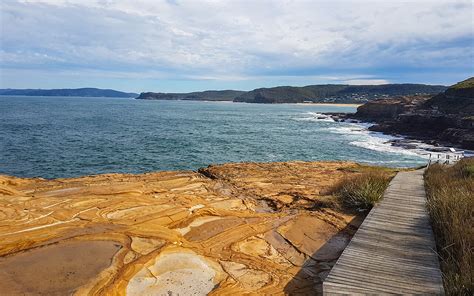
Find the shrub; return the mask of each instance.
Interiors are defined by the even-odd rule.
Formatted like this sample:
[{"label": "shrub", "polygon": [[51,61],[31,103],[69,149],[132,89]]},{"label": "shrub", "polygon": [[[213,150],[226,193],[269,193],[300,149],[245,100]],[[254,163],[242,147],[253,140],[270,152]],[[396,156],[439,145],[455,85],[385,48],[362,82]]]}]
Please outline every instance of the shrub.
[{"label": "shrub", "polygon": [[474,158],[465,158],[453,166],[433,165],[425,172],[425,183],[428,201],[427,205],[429,210],[440,259],[446,295],[474,295],[474,258],[473,254],[474,250]]},{"label": "shrub", "polygon": [[466,177],[474,177],[474,164],[468,165],[470,164],[463,166],[463,172]]},{"label": "shrub", "polygon": [[351,209],[366,210],[370,209],[375,203],[381,199],[390,181],[392,174],[384,171],[367,171],[355,176],[343,178],[333,189],[333,194],[336,195],[342,205]]}]

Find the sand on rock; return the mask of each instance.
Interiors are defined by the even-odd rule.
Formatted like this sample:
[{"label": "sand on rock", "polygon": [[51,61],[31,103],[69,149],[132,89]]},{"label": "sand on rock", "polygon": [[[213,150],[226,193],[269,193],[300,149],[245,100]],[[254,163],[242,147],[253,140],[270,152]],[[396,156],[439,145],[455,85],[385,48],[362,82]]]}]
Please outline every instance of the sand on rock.
[{"label": "sand on rock", "polygon": [[133,296],[150,295],[207,295],[218,283],[220,277],[215,275],[223,273],[219,269],[218,265],[188,250],[181,249],[174,249],[171,251],[164,251],[145,266],[130,280],[127,286],[127,295]]}]

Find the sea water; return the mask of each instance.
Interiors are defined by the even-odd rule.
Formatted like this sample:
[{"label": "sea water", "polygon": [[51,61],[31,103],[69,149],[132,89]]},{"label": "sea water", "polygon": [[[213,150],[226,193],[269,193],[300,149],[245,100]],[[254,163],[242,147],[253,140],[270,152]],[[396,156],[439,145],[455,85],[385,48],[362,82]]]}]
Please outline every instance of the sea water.
[{"label": "sea water", "polygon": [[382,166],[409,167],[425,164],[426,160],[420,151],[391,146],[388,141],[394,138],[367,131],[367,126],[360,124],[335,122],[330,118],[320,115],[324,112],[355,112],[355,107],[283,104],[254,104],[223,102],[172,101],[153,101],[117,98],[39,97],[1,96],[0,101],[0,173],[24,177],[56,178],[115,172],[138,173],[162,170],[193,170],[212,164],[231,162],[265,162],[299,160],[307,161],[330,160],[347,160]]}]

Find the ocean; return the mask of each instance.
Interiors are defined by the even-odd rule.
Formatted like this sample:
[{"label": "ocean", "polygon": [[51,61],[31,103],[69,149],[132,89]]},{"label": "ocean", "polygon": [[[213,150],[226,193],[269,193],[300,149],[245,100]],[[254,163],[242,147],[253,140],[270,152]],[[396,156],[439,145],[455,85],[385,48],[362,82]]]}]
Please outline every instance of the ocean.
[{"label": "ocean", "polygon": [[299,160],[306,161],[331,160],[349,160],[375,165],[398,167],[409,167],[418,166],[427,163],[421,151],[409,150],[387,144],[393,137],[370,132],[364,124],[334,122],[320,114],[324,112],[355,112],[355,107],[282,104],[271,105],[222,102],[173,101],[152,101],[116,98],[40,97],[18,97],[0,96],[0,173],[22,177],[58,178],[107,173],[139,173],[162,170],[194,170],[212,164],[231,162],[265,162]]}]

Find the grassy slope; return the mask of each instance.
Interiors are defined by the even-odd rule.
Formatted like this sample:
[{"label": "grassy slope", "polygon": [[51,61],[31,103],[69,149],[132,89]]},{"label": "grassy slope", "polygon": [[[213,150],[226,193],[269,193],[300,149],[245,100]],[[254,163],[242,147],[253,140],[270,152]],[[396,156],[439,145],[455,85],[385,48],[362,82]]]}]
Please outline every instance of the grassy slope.
[{"label": "grassy slope", "polygon": [[458,89],[473,88],[474,86],[474,77],[471,77],[452,86],[451,88]]},{"label": "grassy slope", "polygon": [[453,166],[449,167],[438,165],[433,165],[426,171],[425,182],[428,198],[428,207],[431,217],[434,230],[443,273],[445,290],[448,295],[474,295],[474,258],[473,254],[474,248],[474,158],[465,159]]}]

